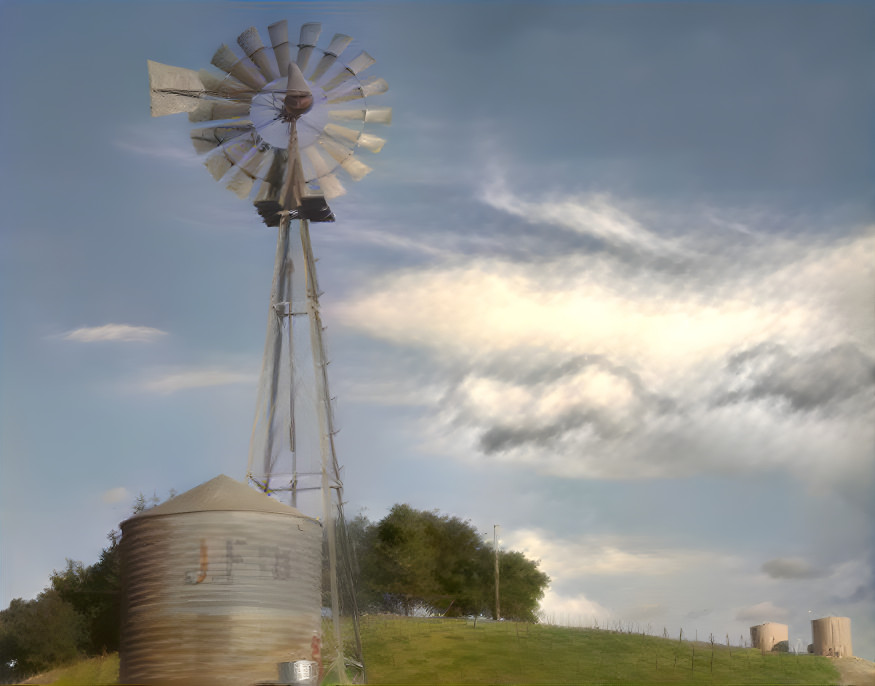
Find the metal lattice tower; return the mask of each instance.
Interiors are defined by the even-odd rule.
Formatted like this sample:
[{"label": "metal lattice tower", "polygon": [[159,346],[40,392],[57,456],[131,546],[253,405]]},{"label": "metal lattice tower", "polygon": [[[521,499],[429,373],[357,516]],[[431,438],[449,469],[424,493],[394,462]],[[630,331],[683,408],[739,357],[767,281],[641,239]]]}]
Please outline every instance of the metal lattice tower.
[{"label": "metal lattice tower", "polygon": [[[251,199],[263,221],[278,231],[265,346],[246,476],[255,487],[277,497],[288,497],[292,506],[322,521],[325,535],[324,604],[331,604],[331,629],[321,647],[338,681],[364,679],[364,673],[343,507],[343,485],[334,440],[336,429],[328,383],[327,364],[319,302],[320,293],[310,235],[310,222],[334,222],[327,200],[345,193],[339,174],[358,180],[372,170],[355,155],[360,149],[378,153],[385,141],[369,132],[370,126],[390,124],[391,109],[370,107],[370,99],[388,90],[385,80],[359,76],[376,60],[363,50],[346,62],[343,54],[353,38],[336,33],[325,50],[317,46],[322,27],[315,23],[302,24],[294,60],[285,20],[268,26],[271,48],[267,49],[253,26],[236,39],[243,55],[222,44],[210,61],[219,71],[185,69],[148,61],[152,116],[188,112],[190,121],[202,124],[190,133],[196,151],[206,155],[205,165],[213,176],[242,199]],[[345,640],[340,617],[350,616],[354,636]]]}]

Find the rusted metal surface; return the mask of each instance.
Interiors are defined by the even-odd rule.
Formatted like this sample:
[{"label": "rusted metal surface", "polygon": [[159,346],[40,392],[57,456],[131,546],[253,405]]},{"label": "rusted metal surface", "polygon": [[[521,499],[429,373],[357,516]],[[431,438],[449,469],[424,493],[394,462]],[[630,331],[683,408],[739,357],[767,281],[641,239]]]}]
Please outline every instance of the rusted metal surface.
[{"label": "rusted metal surface", "polygon": [[123,581],[123,605],[120,677],[122,683],[161,684],[247,684],[278,679],[277,666],[280,662],[311,659],[313,640],[320,635],[320,586],[322,539],[321,524],[225,476],[216,489],[214,480],[122,524],[121,554]]}]

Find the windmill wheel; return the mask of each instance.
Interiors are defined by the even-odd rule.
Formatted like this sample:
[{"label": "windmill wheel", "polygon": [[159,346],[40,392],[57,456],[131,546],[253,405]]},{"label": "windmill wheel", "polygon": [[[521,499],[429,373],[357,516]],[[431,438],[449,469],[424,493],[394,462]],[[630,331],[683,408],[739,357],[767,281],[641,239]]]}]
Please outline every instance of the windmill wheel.
[{"label": "windmill wheel", "polygon": [[[149,61],[153,116],[188,111],[190,121],[207,124],[190,132],[196,152],[206,155],[205,165],[215,179],[242,198],[252,198],[261,213],[264,206],[279,208],[280,192],[290,168],[288,148],[292,126],[284,115],[284,104],[287,94],[287,75],[292,61],[286,20],[268,26],[271,49],[266,48],[254,26],[246,30],[236,39],[243,56],[222,44],[210,62],[223,73],[203,69],[198,72]],[[296,120],[298,150],[308,194],[330,199],[346,193],[338,175],[359,180],[372,170],[355,155],[360,148],[375,154],[383,148],[384,139],[369,132],[371,126],[391,123],[391,109],[370,107],[369,99],[386,92],[389,85],[381,78],[363,78],[359,76],[376,61],[364,50],[346,62],[343,54],[353,38],[337,33],[325,49],[317,47],[322,25],[308,22],[301,27],[295,60],[312,94],[312,106]]]}]

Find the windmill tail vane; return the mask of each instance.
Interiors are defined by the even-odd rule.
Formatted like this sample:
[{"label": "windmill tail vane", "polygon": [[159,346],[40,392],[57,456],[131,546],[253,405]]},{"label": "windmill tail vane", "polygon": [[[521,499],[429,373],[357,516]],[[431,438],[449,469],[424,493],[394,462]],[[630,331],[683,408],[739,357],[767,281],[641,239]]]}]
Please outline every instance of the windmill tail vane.
[{"label": "windmill tail vane", "polygon": [[[194,70],[148,61],[152,116],[188,113],[191,142],[211,175],[239,197],[251,201],[264,224],[278,230],[265,345],[247,468],[248,480],[265,493],[290,497],[291,505],[322,520],[325,538],[323,606],[331,606],[331,631],[323,632],[322,652],[332,665],[332,677],[342,682],[364,680],[350,549],[343,510],[343,486],[335,446],[336,427],[328,383],[326,352],[319,303],[319,290],[308,224],[336,221],[328,201],[346,193],[342,179],[360,180],[372,170],[357,153],[378,154],[386,141],[372,130],[391,123],[392,113],[389,107],[372,107],[369,101],[389,88],[382,78],[361,76],[376,60],[366,52],[347,52],[353,38],[336,33],[325,48],[319,47],[320,23],[302,24],[296,46],[290,44],[286,20],[268,26],[269,46],[252,26],[237,37],[237,50],[222,44],[211,58],[212,69]],[[352,616],[353,637],[342,636],[340,615]],[[300,232],[291,232],[292,221],[299,221]]]}]

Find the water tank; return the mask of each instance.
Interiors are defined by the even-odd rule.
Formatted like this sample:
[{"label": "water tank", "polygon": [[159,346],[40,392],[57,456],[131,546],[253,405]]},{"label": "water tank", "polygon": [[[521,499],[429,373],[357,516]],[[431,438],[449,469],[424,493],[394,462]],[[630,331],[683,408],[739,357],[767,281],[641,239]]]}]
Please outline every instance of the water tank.
[{"label": "water tank", "polygon": [[779,644],[783,642],[788,642],[789,638],[789,632],[788,625],[771,622],[767,622],[750,628],[751,642],[752,647],[760,650],[771,651]]},{"label": "water tank", "polygon": [[122,626],[120,653],[120,679],[121,683],[238,685],[278,679],[278,663],[311,658],[321,633],[320,607],[322,536],[321,523],[223,474],[163,504],[136,515],[121,524]]},{"label": "water tank", "polygon": [[840,657],[853,657],[851,638],[851,619],[846,617],[826,617],[812,620],[813,653],[817,655]]}]

